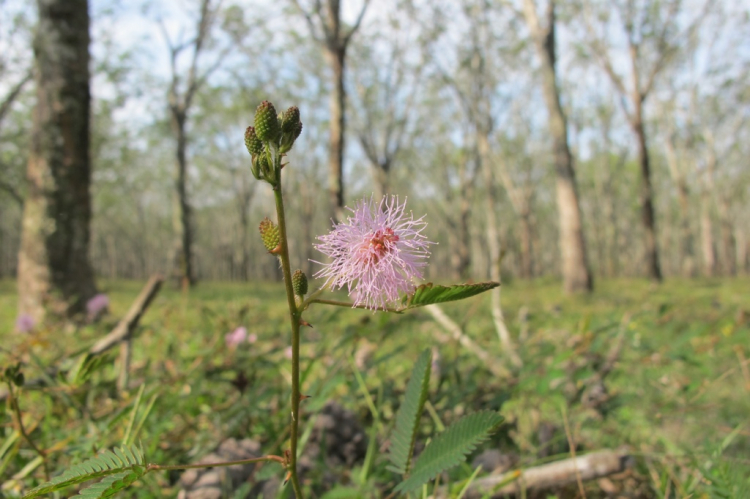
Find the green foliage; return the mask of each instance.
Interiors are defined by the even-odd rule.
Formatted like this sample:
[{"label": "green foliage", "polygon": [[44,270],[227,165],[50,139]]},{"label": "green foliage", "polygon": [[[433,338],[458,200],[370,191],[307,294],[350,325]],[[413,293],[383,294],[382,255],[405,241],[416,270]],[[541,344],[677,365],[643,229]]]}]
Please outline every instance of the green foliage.
[{"label": "green foliage", "polygon": [[474,296],[499,286],[499,282],[483,282],[485,283],[466,284],[462,284],[446,286],[427,283],[419,286],[413,293],[402,298],[402,310],[409,309],[434,304],[460,300]]},{"label": "green foliage", "polygon": [[493,411],[482,411],[464,417],[436,437],[425,449],[415,462],[411,475],[403,482],[396,487],[395,492],[410,492],[416,489],[442,472],[460,464],[466,457],[471,452],[483,441],[502,423],[503,417]]},{"label": "green foliage", "polygon": [[[458,408],[494,409],[515,423],[511,434],[502,425],[491,441],[502,452],[519,454],[530,467],[542,463],[521,444],[537,441],[541,424],[558,425],[547,448],[552,455],[567,452],[566,436],[560,427],[560,404],[566,405],[571,425],[580,427],[590,448],[614,448],[623,443],[645,451],[659,474],[659,485],[644,468],[644,484],[663,496],[670,476],[685,477],[683,496],[707,497],[737,488],[750,474],[747,417],[750,407],[736,351],[740,344],[747,360],[750,337],[746,279],[671,279],[655,288],[646,279],[600,280],[594,294],[565,296],[557,280],[514,281],[505,285],[503,302],[509,327],[515,332],[527,328],[531,340],[518,344],[524,365],[514,383],[488,375],[486,366],[457,343],[435,343],[426,314],[371,314],[340,307],[310,307],[305,319],[316,326],[302,338],[303,372],[305,430],[328,400],[336,400],[359,415],[368,414],[367,403],[346,364],[350,351],[377,342],[361,371],[383,417],[391,426],[375,423],[377,443],[390,438],[413,366],[426,346],[434,344],[440,354],[440,383],[430,386],[430,400],[446,428],[460,418]],[[17,391],[24,421],[43,421],[27,428],[40,448],[53,449],[47,462],[53,479],[71,465],[89,459],[91,448],[105,449],[142,440],[149,462],[172,464],[193,462],[215,449],[218,435],[251,438],[272,453],[271,445],[288,437],[288,388],[285,356],[287,311],[283,284],[259,282],[203,282],[186,296],[177,287],[165,286],[143,319],[134,342],[132,378],[142,380],[145,388],[138,404],[138,390],[117,393],[113,387],[118,371],[110,353],[88,376],[75,375],[81,352],[110,331],[141,290],[141,282],[100,279],[100,284],[111,298],[111,314],[101,323],[81,326],[68,336],[55,326],[22,336],[0,326],[0,342],[6,350],[39,352],[22,366],[29,384],[52,365],[61,365],[67,374],[47,380],[47,387]],[[305,476],[320,498],[328,490],[331,473],[342,478],[337,494],[346,489],[363,497],[385,497],[398,483],[387,459],[374,459],[361,485],[356,463],[348,472],[324,466],[322,460]],[[28,466],[35,457],[19,433],[8,431],[0,441],[0,472],[7,496],[20,489],[20,497],[41,482],[42,469]],[[492,351],[497,341],[487,300],[477,299],[440,305],[483,348]],[[580,401],[598,367],[621,339],[621,356],[604,382],[610,397],[595,419]],[[170,483],[163,472],[150,480],[141,479],[115,497],[177,497],[179,485]],[[0,324],[12,324],[18,312],[15,280],[0,280]],[[222,336],[241,325],[257,335],[257,342],[228,349]],[[461,465],[448,471],[454,498],[473,470]],[[262,466],[254,480],[282,475],[273,463]],[[100,478],[57,492],[67,498]],[[741,431],[726,446],[727,429],[739,427]],[[423,414],[418,440],[430,425]],[[516,312],[524,306],[529,310],[522,323]],[[3,368],[16,363],[11,357],[0,359]],[[676,420],[682,430],[671,431]]]},{"label": "green foliage", "polygon": [[429,385],[431,366],[431,350],[424,350],[415,363],[410,380],[407,386],[405,396],[397,414],[395,426],[392,434],[388,457],[392,464],[388,469],[403,475],[407,473],[409,469],[419,423],[426,399]]},{"label": "green foliage", "polygon": [[723,462],[718,465],[710,469],[703,471],[704,479],[711,497],[718,499],[729,499],[750,497],[750,476],[747,475],[747,471],[732,463]]},{"label": "green foliage", "polygon": [[[59,476],[33,489],[22,497],[27,499],[54,492],[70,486],[82,483],[97,478],[108,477],[100,483],[101,487],[92,486],[82,491],[81,496],[86,498],[101,497],[108,497],[145,474],[146,470],[146,462],[140,449],[134,446],[130,447],[124,446],[113,451],[105,450],[97,456],[69,469]],[[92,488],[95,492],[83,493]],[[91,495],[95,493],[103,495]]]},{"label": "green foliage", "polygon": [[145,474],[143,468],[136,469],[122,472],[106,476],[104,479],[83,489],[75,498],[88,499],[95,499],[111,497],[121,490],[128,486]]}]

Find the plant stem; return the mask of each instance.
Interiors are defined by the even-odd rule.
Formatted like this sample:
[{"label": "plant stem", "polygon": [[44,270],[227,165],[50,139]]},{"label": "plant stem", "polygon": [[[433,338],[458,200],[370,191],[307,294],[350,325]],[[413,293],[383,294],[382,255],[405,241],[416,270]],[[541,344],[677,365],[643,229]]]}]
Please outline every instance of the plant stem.
[{"label": "plant stem", "polygon": [[296,304],[291,275],[284,207],[281,189],[280,178],[273,187],[279,227],[281,252],[280,256],[289,308],[292,331],[292,364],[291,425],[289,469],[291,482],[297,499],[303,499],[297,471],[297,455],[300,389],[299,349],[300,341],[300,312]]},{"label": "plant stem", "polygon": [[236,465],[250,464],[258,462],[273,461],[278,462],[283,465],[285,462],[281,456],[269,455],[267,456],[233,461],[214,463],[189,464],[187,465],[168,465],[148,464],[147,471],[181,470],[188,469],[194,469],[214,467],[226,467]]},{"label": "plant stem", "polygon": [[50,476],[47,461],[47,456],[45,452],[38,448],[32,440],[24,427],[17,398],[15,396],[13,389],[13,383],[10,381],[7,382],[8,390],[8,402],[12,411],[15,416],[19,432],[27,442],[41,458],[46,481],[50,481]]},{"label": "plant stem", "polygon": [[303,303],[306,305],[316,303],[343,307],[361,309],[367,309],[375,311],[380,311],[396,313],[403,313],[403,310],[394,308],[384,307],[379,307],[372,309],[364,305],[355,305],[351,303],[341,301],[325,299],[319,299],[315,298],[313,299],[307,300]]}]

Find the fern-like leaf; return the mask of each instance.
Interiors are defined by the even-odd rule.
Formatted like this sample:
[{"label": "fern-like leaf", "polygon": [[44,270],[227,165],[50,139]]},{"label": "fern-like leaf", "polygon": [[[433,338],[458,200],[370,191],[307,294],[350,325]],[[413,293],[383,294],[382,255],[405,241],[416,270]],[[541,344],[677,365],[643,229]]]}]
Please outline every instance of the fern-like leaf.
[{"label": "fern-like leaf", "polygon": [[391,438],[388,458],[392,464],[388,469],[402,475],[408,472],[415,442],[419,422],[422,414],[428,391],[431,367],[431,350],[425,350],[419,357],[414,366],[411,377],[407,385],[405,396],[396,416],[396,422]]},{"label": "fern-like leaf", "polygon": [[451,286],[436,285],[428,283],[418,286],[413,293],[402,297],[402,306],[398,311],[439,303],[460,300],[474,296],[494,288],[501,284],[497,282],[486,282],[482,283],[449,285]]},{"label": "fern-like leaf", "polygon": [[467,455],[476,448],[476,446],[487,438],[489,434],[497,428],[503,420],[502,416],[493,411],[482,411],[464,417],[437,436],[433,440],[416,460],[411,475],[395,489],[395,492],[411,492],[441,473],[463,462]]},{"label": "fern-like leaf", "polygon": [[108,498],[113,496],[118,492],[131,484],[145,474],[146,468],[138,467],[134,469],[106,476],[104,479],[81,490],[75,498],[86,499],[95,499]]},{"label": "fern-like leaf", "polygon": [[67,470],[61,475],[31,490],[22,499],[28,499],[60,490],[69,486],[79,484],[93,479],[105,477],[125,472],[139,474],[136,479],[145,473],[146,463],[141,450],[136,447],[123,447],[114,451],[105,450],[95,457],[90,459]]}]

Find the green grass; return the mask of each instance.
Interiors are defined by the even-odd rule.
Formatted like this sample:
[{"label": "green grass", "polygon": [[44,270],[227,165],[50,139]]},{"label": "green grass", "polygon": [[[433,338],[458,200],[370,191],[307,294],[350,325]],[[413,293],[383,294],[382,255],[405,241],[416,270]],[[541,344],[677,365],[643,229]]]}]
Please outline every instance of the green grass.
[{"label": "green grass", "polygon": [[[495,379],[480,361],[456,344],[439,344],[431,333],[439,327],[423,309],[398,316],[318,306],[304,316],[315,328],[305,328],[302,343],[303,392],[313,397],[304,403],[303,433],[325,402],[332,399],[356,411],[369,426],[373,417],[350,366],[355,352],[370,343],[375,346],[362,371],[369,393],[375,398],[382,428],[377,437],[386,438],[415,359],[425,347],[436,345],[440,353],[440,378],[433,381],[429,399],[445,425],[465,413],[485,409],[499,410],[508,420],[488,446],[498,446],[525,466],[570,455],[562,417],[565,412],[579,451],[625,447],[636,457],[635,479],[621,485],[649,497],[684,497],[691,493],[715,494],[723,477],[750,476],[750,388],[739,361],[750,357],[750,285],[746,279],[670,280],[658,287],[641,280],[600,281],[593,295],[564,297],[557,282],[514,282],[502,288],[505,318],[518,343],[524,366],[513,380]],[[258,438],[267,453],[280,454],[286,446],[290,368],[284,352],[290,338],[282,285],[265,283],[201,283],[186,296],[166,284],[143,319],[135,342],[130,392],[118,395],[114,385],[117,373],[115,348],[85,376],[58,379],[52,389],[22,392],[21,406],[27,426],[37,425],[31,436],[51,453],[52,470],[61,470],[92,455],[95,448],[120,446],[130,426],[130,441],[141,441],[150,461],[165,464],[193,462],[227,436]],[[0,280],[0,338],[3,365],[20,358],[27,378],[37,377],[43,365],[72,366],[76,355],[109,331],[140,290],[141,282],[101,281],[100,286],[111,298],[111,314],[100,324],[76,328],[48,328],[27,336],[13,333],[16,305],[14,282]],[[488,294],[442,307],[481,346],[504,363],[489,312]],[[14,444],[0,458],[0,474],[7,494],[39,483],[41,468],[10,481],[34,456],[27,445]],[[581,393],[618,338],[623,339],[620,358],[604,382],[610,398],[594,410],[581,402]],[[130,489],[134,497],[173,496],[177,491],[168,474],[151,474]],[[389,492],[397,481],[381,455],[376,460],[367,485]],[[258,342],[228,351],[223,336],[241,324],[258,335]],[[427,415],[423,416],[421,442],[433,432],[438,423]],[[321,464],[307,476],[316,490],[326,467]],[[6,411],[1,417],[5,439],[12,438],[13,426]],[[250,382],[244,393],[232,384],[240,371]],[[473,470],[467,466],[454,472],[453,479],[467,478]],[[588,485],[590,497],[598,497],[596,483]],[[519,323],[519,310],[527,311],[527,324]],[[144,386],[143,392],[134,418],[138,388]],[[717,477],[698,484],[701,473]],[[343,482],[355,472],[339,470]],[[154,404],[139,428],[150,401]],[[542,438],[545,429],[551,429],[550,438]]]}]

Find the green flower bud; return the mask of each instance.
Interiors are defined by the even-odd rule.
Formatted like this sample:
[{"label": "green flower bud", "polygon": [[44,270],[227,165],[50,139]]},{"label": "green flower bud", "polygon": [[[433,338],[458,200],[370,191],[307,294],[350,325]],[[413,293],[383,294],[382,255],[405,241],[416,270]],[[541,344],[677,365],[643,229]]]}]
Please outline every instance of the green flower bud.
[{"label": "green flower bud", "polygon": [[280,234],[278,226],[267,217],[260,222],[259,229],[263,243],[268,251],[274,253],[280,245]]},{"label": "green flower bud", "polygon": [[302,124],[300,120],[300,116],[299,109],[295,106],[291,107],[283,114],[283,118],[281,126],[282,134],[280,146],[280,153],[286,153],[291,149],[295,141],[300,134],[302,129]]},{"label": "green flower bud", "polygon": [[280,132],[280,126],[274,105],[267,101],[263,101],[256,110],[254,122],[256,135],[262,142],[270,142],[275,141],[278,139]]},{"label": "green flower bud", "polygon": [[298,269],[293,273],[292,278],[292,282],[293,286],[294,294],[298,296],[304,296],[308,291],[308,281],[305,273]]},{"label": "green flower bud", "polygon": [[299,136],[300,135],[303,128],[303,124],[302,123],[298,121],[294,128],[294,129],[292,133],[293,139],[296,140]]},{"label": "green flower bud", "polygon": [[269,160],[268,155],[265,149],[257,156],[257,163],[261,179],[272,182],[275,177],[275,173],[273,170],[272,164]]},{"label": "green flower bud", "polygon": [[261,180],[263,178],[260,171],[260,156],[254,156],[251,160],[251,171],[253,175],[257,180]]},{"label": "green flower bud", "polygon": [[251,156],[256,156],[262,151],[263,145],[260,139],[256,136],[255,130],[253,126],[250,126],[246,129],[244,138],[246,146]]},{"label": "green flower bud", "polygon": [[300,121],[300,114],[299,109],[295,106],[293,106],[288,109],[282,114],[281,130],[283,134],[289,134],[293,132],[296,126]]}]

